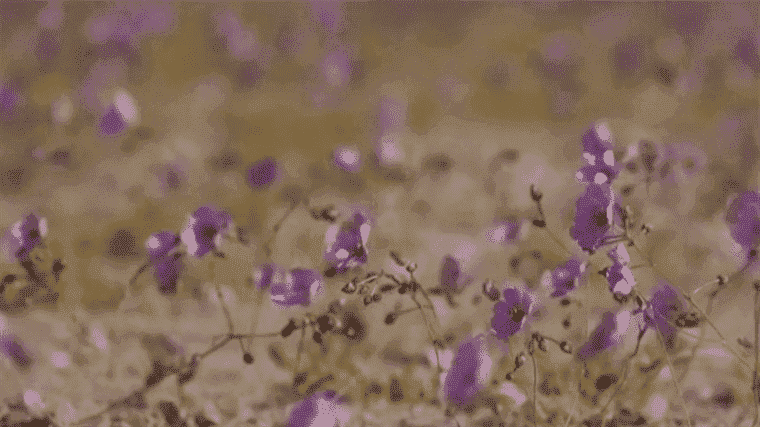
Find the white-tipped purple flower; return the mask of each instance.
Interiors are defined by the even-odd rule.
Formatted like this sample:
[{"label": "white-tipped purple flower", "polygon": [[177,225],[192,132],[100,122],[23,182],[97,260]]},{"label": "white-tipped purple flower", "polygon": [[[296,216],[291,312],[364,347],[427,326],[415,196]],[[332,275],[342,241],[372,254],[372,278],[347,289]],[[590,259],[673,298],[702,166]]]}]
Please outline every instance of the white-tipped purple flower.
[{"label": "white-tipped purple flower", "polygon": [[632,318],[632,312],[624,310],[617,313],[607,312],[603,315],[601,322],[591,334],[587,342],[580,347],[577,352],[577,356],[579,360],[584,361],[591,359],[619,344],[623,341],[624,335],[628,329]]},{"label": "white-tipped purple flower", "polygon": [[271,300],[276,304],[282,308],[287,308],[298,305],[307,306],[318,296],[324,292],[324,286],[322,276],[314,270],[297,268],[286,272],[280,268],[276,268],[271,276],[270,288]]},{"label": "white-tipped purple flower", "polygon": [[345,171],[352,173],[357,173],[361,168],[361,157],[360,153],[357,149],[349,147],[342,146],[335,149],[333,160],[335,165]]},{"label": "white-tipped purple flower", "polygon": [[622,209],[616,201],[618,197],[614,193],[611,187],[607,184],[589,184],[576,203],[575,221],[570,230],[570,235],[584,251],[592,253],[602,245],[606,236],[613,224],[621,222]]},{"label": "white-tipped purple flower", "polygon": [[325,254],[325,260],[340,274],[350,269],[363,264],[367,262],[367,248],[366,246],[371,227],[367,217],[361,213],[356,212],[351,220],[347,221],[340,225],[333,225],[328,228],[326,235],[327,248]]},{"label": "white-tipped purple flower", "polygon": [[308,397],[294,406],[291,411],[287,423],[287,427],[340,427],[345,425],[351,417],[350,411],[346,408],[342,407],[341,400],[335,392],[331,390],[314,394]]},{"label": "white-tipped purple flower", "polygon": [[181,240],[177,234],[169,231],[162,231],[153,234],[147,239],[145,244],[149,259],[154,265],[154,276],[159,286],[159,290],[165,294],[175,294],[179,276],[184,267],[181,260],[168,256],[171,251],[180,244]]},{"label": "white-tipped purple flower", "polygon": [[494,226],[487,230],[486,234],[486,238],[490,243],[505,244],[513,243],[522,238],[524,225],[524,221],[519,219],[507,219],[497,222]]},{"label": "white-tipped purple flower", "polygon": [[661,280],[653,290],[652,298],[644,312],[644,318],[646,325],[656,331],[660,334],[667,349],[672,349],[675,344],[675,340],[677,333],[676,325],[678,325],[679,319],[685,319],[688,314],[686,301],[670,284]]},{"label": "white-tipped purple flower", "polygon": [[579,182],[601,184],[610,183],[619,175],[620,167],[616,163],[613,150],[612,135],[606,122],[598,122],[584,133],[582,139],[583,151],[583,157],[587,164],[577,172],[576,177]]},{"label": "white-tipped purple flower", "polygon": [[635,285],[635,279],[629,266],[630,258],[624,243],[620,243],[614,248],[608,252],[608,256],[613,260],[613,265],[607,269],[606,276],[610,289],[613,294],[630,295]]},{"label": "white-tipped purple flower", "polygon": [[230,231],[232,227],[232,218],[227,212],[221,211],[211,206],[204,206],[199,208],[189,217],[187,225],[181,235],[181,241],[187,246],[188,252],[191,256],[200,258],[207,253],[218,249],[221,245],[224,234]]},{"label": "white-tipped purple flower", "polygon": [[465,405],[471,402],[486,385],[491,371],[492,361],[489,355],[485,335],[482,334],[467,340],[460,345],[450,368],[445,377],[443,387],[446,400],[457,405]]},{"label": "white-tipped purple flower", "polygon": [[48,231],[46,218],[31,213],[23,219],[13,224],[7,231],[2,240],[2,248],[6,258],[10,261],[18,260],[23,261],[27,260],[31,251],[42,243]]}]

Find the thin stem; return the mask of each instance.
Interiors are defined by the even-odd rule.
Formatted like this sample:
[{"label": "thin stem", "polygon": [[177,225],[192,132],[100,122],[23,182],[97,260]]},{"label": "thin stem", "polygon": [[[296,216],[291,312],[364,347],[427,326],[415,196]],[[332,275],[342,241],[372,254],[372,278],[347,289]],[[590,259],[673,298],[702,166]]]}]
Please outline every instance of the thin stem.
[{"label": "thin stem", "polygon": [[[224,314],[227,324],[228,330],[228,334],[230,335],[234,334],[234,324],[229,310],[227,306],[219,283],[215,281],[215,260],[212,259],[210,263],[210,270],[211,280],[215,287],[216,294]],[[238,340],[240,345],[241,351],[246,354],[246,350],[243,344],[242,340]]]},{"label": "thin stem", "polygon": [[529,352],[532,361],[533,373],[533,425],[536,426],[537,424],[537,420],[538,416],[537,411],[537,364],[533,352],[533,342],[531,342]]},{"label": "thin stem", "polygon": [[758,404],[760,404],[760,390],[758,387],[758,374],[760,370],[760,349],[758,348],[760,332],[760,284],[756,283],[755,285],[754,318],[755,322],[754,337],[754,347],[755,365],[753,375],[752,385],[754,414],[753,426],[758,425],[758,421],[760,418],[760,411],[758,408]]},{"label": "thin stem", "polygon": [[128,285],[130,289],[132,288],[139,277],[152,263],[150,261],[146,261],[136,272],[130,279],[128,283]]},{"label": "thin stem", "polygon": [[656,328],[658,333],[656,334],[659,341],[662,346],[663,352],[665,355],[668,366],[670,373],[670,377],[673,384],[677,393],[683,402],[687,425],[691,427],[691,419],[687,404],[679,385],[675,378],[675,372],[673,364],[662,337],[659,327],[655,321],[654,325]]}]

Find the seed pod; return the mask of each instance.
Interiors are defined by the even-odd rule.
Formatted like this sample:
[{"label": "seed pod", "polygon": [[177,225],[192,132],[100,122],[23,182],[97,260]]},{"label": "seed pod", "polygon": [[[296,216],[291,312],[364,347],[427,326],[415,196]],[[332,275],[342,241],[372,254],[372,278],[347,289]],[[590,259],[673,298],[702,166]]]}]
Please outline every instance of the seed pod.
[{"label": "seed pod", "polygon": [[322,335],[320,332],[316,331],[315,330],[312,337],[315,342],[321,345],[322,343],[323,345]]},{"label": "seed pod", "polygon": [[372,295],[372,302],[379,302],[381,299],[381,294],[376,294]]},{"label": "seed pod", "polygon": [[537,202],[541,201],[543,195],[539,190],[538,191],[532,183],[530,187],[530,192],[532,200],[536,201]]},{"label": "seed pod", "polygon": [[366,306],[372,303],[372,296],[370,295],[365,295],[363,301],[365,306]]},{"label": "seed pod", "polygon": [[254,361],[254,359],[251,353],[247,352],[243,354],[243,357],[244,363],[248,364],[252,364]]},{"label": "seed pod", "polygon": [[388,314],[385,319],[385,323],[389,325],[394,323],[397,317],[397,314],[394,312],[392,312]]},{"label": "seed pod", "polygon": [[283,328],[281,332],[281,337],[286,338],[292,334],[297,328],[297,326],[294,319],[291,318],[288,324]]}]

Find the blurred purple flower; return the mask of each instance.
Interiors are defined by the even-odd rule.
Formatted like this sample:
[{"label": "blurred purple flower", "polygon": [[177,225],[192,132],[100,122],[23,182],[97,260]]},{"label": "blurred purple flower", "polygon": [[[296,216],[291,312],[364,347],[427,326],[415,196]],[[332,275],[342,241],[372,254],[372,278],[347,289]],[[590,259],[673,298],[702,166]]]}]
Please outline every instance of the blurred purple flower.
[{"label": "blurred purple flower", "polygon": [[584,361],[594,357],[599,354],[607,350],[619,342],[618,323],[615,314],[611,312],[606,312],[603,316],[601,322],[591,334],[587,342],[578,349],[577,356],[579,360]]},{"label": "blurred purple flower", "polygon": [[550,273],[550,286],[553,291],[550,297],[563,297],[576,288],[579,280],[586,269],[586,264],[574,258],[572,258],[563,265],[556,268]]},{"label": "blurred purple flower", "polygon": [[9,121],[15,117],[16,110],[20,103],[21,98],[20,96],[20,92],[16,86],[7,82],[5,83],[0,83],[0,121]]},{"label": "blurred purple flower", "polygon": [[171,4],[134,3],[115,6],[105,13],[92,17],[85,23],[86,33],[92,43],[104,44],[110,41],[128,45],[133,48],[137,48],[139,43],[145,36],[164,33],[170,29],[173,24],[174,18],[173,6]]},{"label": "blurred purple flower", "polygon": [[630,261],[630,257],[627,251],[625,244],[621,243],[616,247],[612,249],[608,252],[608,256],[613,260],[613,265],[606,270],[606,278],[610,287],[611,292],[615,294],[629,295],[632,291],[635,284],[635,279],[631,270],[628,266]]},{"label": "blurred purple flower", "polygon": [[379,117],[379,121],[381,133],[393,132],[398,131],[405,125],[407,113],[407,103],[403,100],[388,96],[384,96],[381,102]]},{"label": "blurred purple flower", "polygon": [[664,281],[660,281],[660,283],[654,288],[652,297],[647,308],[644,312],[644,317],[647,327],[651,327],[662,336],[666,348],[670,349],[674,348],[677,331],[674,324],[678,318],[688,314],[686,301],[671,285]]},{"label": "blurred purple flower", "polygon": [[154,265],[154,276],[159,285],[159,290],[165,294],[174,294],[176,291],[177,281],[184,266],[181,260],[168,256],[173,249],[178,246],[181,240],[177,234],[169,231],[162,231],[153,234],[146,240],[146,249],[148,253],[149,259]]},{"label": "blurred purple flower", "polygon": [[325,254],[326,261],[340,274],[351,268],[358,266],[367,262],[367,251],[366,246],[368,237],[371,227],[367,219],[363,214],[356,212],[351,220],[344,222],[341,226],[333,225],[329,227],[326,233],[327,248]]},{"label": "blurred purple flower", "polygon": [[760,54],[758,51],[758,43],[750,37],[748,38],[744,38],[738,41],[734,48],[734,52],[737,58],[752,70],[752,71],[756,73],[760,72]]},{"label": "blurred purple flower", "polygon": [[181,241],[187,246],[189,255],[199,258],[211,251],[218,249],[221,244],[223,234],[227,232],[232,226],[232,221],[231,217],[227,212],[221,211],[211,206],[204,206],[199,208],[190,217],[187,225],[181,236]]},{"label": "blurred purple flower", "polygon": [[704,172],[708,162],[707,154],[702,149],[691,143],[679,143],[670,145],[670,151],[673,161],[675,162],[682,181],[686,181],[699,173]]},{"label": "blurred purple flower", "polygon": [[725,220],[732,236],[735,241],[741,245],[745,252],[755,249],[760,245],[760,194],[753,191],[745,191],[734,197],[731,201],[725,215]]},{"label": "blurred purple flower", "polygon": [[497,337],[505,341],[513,335],[521,331],[526,325],[535,307],[535,298],[528,290],[521,287],[505,287],[502,293],[502,300],[496,303],[493,308],[494,314],[491,320],[492,330]]},{"label": "blurred purple flower", "polygon": [[338,147],[334,152],[334,164],[340,168],[348,172],[355,173],[359,172],[361,165],[361,155],[359,151],[355,149],[347,147]]},{"label": "blurred purple flower", "polygon": [[[272,301],[283,309],[297,305],[308,306],[313,301],[315,297],[323,292],[323,280],[320,274],[313,270],[296,268],[286,273],[282,268],[275,268],[271,274],[269,287]],[[262,282],[262,288],[266,288],[266,284]],[[266,279],[264,275],[261,280]]]},{"label": "blurred purple flower", "polygon": [[287,423],[287,427],[337,427],[345,424],[350,417],[350,412],[348,409],[341,407],[341,399],[332,389],[327,391],[314,394],[308,397],[294,406],[290,413]]},{"label": "blurred purple flower", "polygon": [[316,22],[322,26],[330,35],[338,33],[342,24],[342,2],[338,0],[330,0],[328,1],[310,1],[310,3],[312,14]]},{"label": "blurred purple flower", "polygon": [[492,364],[491,359],[487,351],[485,336],[481,334],[462,343],[459,347],[451,367],[445,377],[444,384],[444,392],[447,400],[457,405],[464,405],[470,403],[480,390],[485,387]]},{"label": "blurred purple flower", "polygon": [[0,331],[0,354],[8,358],[19,368],[23,370],[28,370],[33,362],[33,358],[17,336],[8,332]]},{"label": "blurred purple flower", "polygon": [[101,118],[99,124],[99,129],[101,134],[107,136],[112,136],[120,134],[126,127],[126,122],[115,106],[111,104],[108,108],[105,113]]},{"label": "blurred purple flower", "polygon": [[44,29],[39,31],[35,51],[38,59],[41,63],[45,63],[55,58],[60,51],[61,45],[57,35],[54,31]]},{"label": "blurred purple flower", "polygon": [[449,255],[446,255],[443,261],[440,274],[440,287],[443,288],[457,289],[460,270],[459,262],[454,258]]},{"label": "blurred purple flower", "polygon": [[146,249],[151,261],[157,261],[167,256],[170,251],[180,244],[180,238],[177,234],[170,231],[162,231],[153,234],[146,240]]},{"label": "blurred purple flower", "polygon": [[523,221],[518,219],[505,219],[507,220],[498,221],[495,226],[487,231],[486,236],[488,242],[505,244],[514,242],[520,239],[522,236]]},{"label": "blurred purple flower", "polygon": [[8,260],[13,261],[17,259],[21,261],[25,261],[29,258],[29,253],[36,247],[42,244],[44,238],[47,234],[47,220],[43,217],[39,217],[32,212],[23,219],[13,224],[6,233],[3,239],[2,248],[5,255]]},{"label": "blurred purple flower", "polygon": [[250,186],[256,189],[262,189],[270,186],[278,177],[280,173],[279,166],[276,160],[272,157],[265,157],[255,162],[249,167],[247,172],[248,182]]},{"label": "blurred purple flower", "polygon": [[613,49],[612,57],[613,59],[613,65],[615,69],[621,77],[631,77],[636,75],[644,66],[645,58],[644,49],[638,41],[634,40],[628,40],[618,43]]},{"label": "blurred purple flower", "polygon": [[274,278],[275,274],[279,269],[279,267],[276,267],[272,264],[267,263],[263,265],[258,269],[254,270],[253,275],[253,279],[257,290],[264,290],[268,289],[271,285]]},{"label": "blurred purple flower", "polygon": [[322,63],[322,70],[325,81],[332,88],[344,87],[348,84],[352,69],[352,64],[350,59],[348,53],[341,49],[337,49],[329,52],[326,56]]},{"label": "blurred purple flower", "polygon": [[584,251],[592,253],[601,246],[613,223],[619,223],[622,210],[616,201],[616,197],[611,187],[607,184],[589,184],[576,203],[575,221],[570,230],[570,235]]}]

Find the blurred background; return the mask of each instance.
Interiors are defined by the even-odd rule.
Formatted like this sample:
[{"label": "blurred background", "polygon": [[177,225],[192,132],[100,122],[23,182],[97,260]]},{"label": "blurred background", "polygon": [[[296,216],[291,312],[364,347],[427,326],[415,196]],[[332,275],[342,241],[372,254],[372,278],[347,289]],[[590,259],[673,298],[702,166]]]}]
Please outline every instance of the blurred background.
[{"label": "blurred background", "polygon": [[[567,233],[580,186],[573,176],[582,163],[580,137],[589,125],[604,118],[610,125],[621,160],[643,139],[668,148],[680,162],[680,173],[645,190],[632,167],[619,186],[632,186],[625,199],[659,227],[646,246],[682,287],[690,288],[740,265],[720,218],[728,198],[739,190],[758,189],[758,83],[760,64],[757,3],[683,2],[619,4],[542,2],[517,4],[397,2],[328,2],[242,4],[5,2],[0,5],[0,226],[8,227],[32,211],[48,218],[50,250],[68,266],[58,286],[61,297],[51,311],[34,311],[6,322],[37,333],[58,324],[57,345],[80,332],[78,324],[99,322],[102,335],[113,338],[174,330],[176,341],[205,343],[225,326],[218,310],[186,301],[207,301],[208,261],[191,261],[175,300],[157,295],[150,274],[128,289],[126,283],[145,258],[144,240],[158,230],[180,231],[195,208],[211,203],[232,213],[239,234],[248,244],[227,244],[228,258],[214,269],[232,301],[252,299],[244,281],[253,268],[269,259],[261,249],[273,226],[295,201],[307,198],[315,207],[334,203],[345,215],[358,206],[372,213],[369,269],[392,268],[385,254],[391,249],[418,263],[421,283],[436,286],[442,257],[450,253],[462,264],[463,277],[474,282],[520,278],[535,286],[543,269],[556,267],[565,257],[563,250],[527,225],[506,238],[502,226],[536,216],[527,188],[533,183],[543,191],[548,224],[568,247],[575,248]],[[273,244],[272,260],[283,265],[323,270],[325,225],[316,222],[300,207],[285,221]],[[47,370],[18,375],[16,385],[47,387],[51,409],[81,416],[131,388],[123,377],[113,392],[92,388],[74,397],[71,384],[46,385]],[[468,301],[462,312],[440,313],[444,328],[459,337],[488,328],[488,310],[477,311]],[[251,178],[250,167],[265,158],[275,158],[278,170],[271,182]],[[262,331],[285,323],[290,314],[271,309]],[[750,307],[736,306],[727,296],[724,324]],[[202,315],[220,322],[200,332],[191,318]],[[427,353],[423,339],[399,344],[405,351]],[[508,261],[536,249],[542,254],[516,266]],[[327,302],[345,278],[327,279]],[[237,308],[241,324],[247,325],[252,315],[242,304]],[[242,417],[244,404],[235,402],[228,418]],[[381,322],[384,311],[366,313],[368,323]],[[143,367],[125,375],[139,385]],[[199,406],[209,399],[207,387],[197,391]],[[734,329],[734,340],[750,332],[748,325]],[[7,260],[2,274],[23,271]],[[50,349],[42,345],[33,352],[48,360]],[[98,364],[92,359],[76,368],[85,372]],[[388,381],[385,371],[378,368],[377,381]],[[392,333],[379,341],[395,342]]]}]

